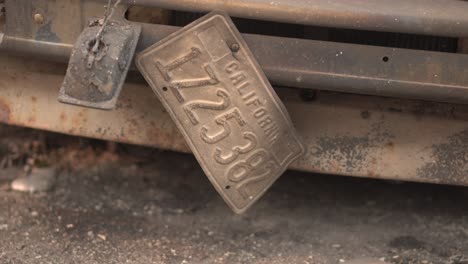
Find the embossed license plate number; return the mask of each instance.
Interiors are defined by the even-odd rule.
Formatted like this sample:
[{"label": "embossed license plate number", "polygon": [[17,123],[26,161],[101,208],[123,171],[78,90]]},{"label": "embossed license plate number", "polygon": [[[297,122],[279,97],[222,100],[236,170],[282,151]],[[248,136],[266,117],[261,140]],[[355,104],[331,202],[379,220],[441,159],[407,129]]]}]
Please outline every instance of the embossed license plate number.
[{"label": "embossed license plate number", "polygon": [[137,59],[137,66],[161,101],[181,131],[209,179],[223,198],[236,213],[242,213],[258,199],[285,170],[290,163],[304,153],[304,148],[296,133],[285,109],[229,17],[221,13],[213,12],[198,20],[142,52]]}]

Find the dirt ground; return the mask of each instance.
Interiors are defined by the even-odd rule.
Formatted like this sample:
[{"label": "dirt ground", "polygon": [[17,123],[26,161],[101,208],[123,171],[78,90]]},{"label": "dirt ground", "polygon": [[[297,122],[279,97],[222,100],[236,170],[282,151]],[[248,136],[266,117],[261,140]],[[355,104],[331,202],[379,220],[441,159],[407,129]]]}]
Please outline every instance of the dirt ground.
[{"label": "dirt ground", "polygon": [[[0,172],[0,263],[229,263],[359,263],[363,264],[382,263],[435,263],[468,264],[468,188],[350,178],[290,171],[283,175],[257,204],[244,215],[234,215],[211,186],[194,158],[189,155],[124,145],[109,144],[99,141],[60,136],[27,130],[15,134],[20,146],[29,140],[40,142],[24,147],[26,153],[11,158]],[[56,181],[53,189],[45,193],[23,193],[11,190],[10,183],[22,171],[22,163],[29,156],[28,151],[36,152],[37,166],[52,166],[56,168]],[[10,136],[2,134],[3,144],[17,142]],[[3,151],[4,157],[8,156],[9,151]],[[364,256],[374,261],[366,262]]]}]

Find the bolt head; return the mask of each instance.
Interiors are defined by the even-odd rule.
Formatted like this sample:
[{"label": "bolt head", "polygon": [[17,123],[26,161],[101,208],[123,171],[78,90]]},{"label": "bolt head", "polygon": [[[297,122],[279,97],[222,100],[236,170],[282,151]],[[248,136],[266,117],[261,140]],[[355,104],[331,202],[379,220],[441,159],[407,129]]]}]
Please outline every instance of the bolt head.
[{"label": "bolt head", "polygon": [[35,15],[34,13],[33,19],[34,17],[34,22],[37,24],[43,24],[44,22],[44,16],[42,14],[38,13],[36,13]]}]

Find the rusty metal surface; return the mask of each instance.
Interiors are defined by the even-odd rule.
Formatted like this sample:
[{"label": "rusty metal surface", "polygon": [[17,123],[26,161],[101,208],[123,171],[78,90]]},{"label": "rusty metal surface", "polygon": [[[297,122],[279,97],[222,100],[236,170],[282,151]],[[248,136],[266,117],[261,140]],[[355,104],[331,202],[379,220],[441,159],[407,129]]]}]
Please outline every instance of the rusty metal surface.
[{"label": "rusty metal surface", "polygon": [[[243,36],[269,79],[272,83],[281,86],[318,89],[353,93],[459,103],[468,103],[468,55],[380,47],[288,38],[244,34]],[[58,2],[45,0],[34,1],[22,0],[6,0],[7,16],[5,35],[0,45],[0,51],[38,57],[49,60],[68,62],[73,44],[89,18],[103,13],[103,5],[99,1],[83,0],[68,0]],[[177,27],[158,25],[142,24],[142,36],[136,52],[146,48],[177,30]],[[26,14],[40,14],[44,17],[41,23],[37,23],[32,16]],[[81,14],[78,19],[70,19],[70,10]]]},{"label": "rusty metal surface", "polygon": [[[34,1],[26,0],[5,0],[6,9],[8,14],[6,16],[4,36],[0,43],[0,49],[15,53],[29,57],[40,57],[55,61],[68,61],[70,56],[73,45],[87,23],[89,18],[98,16],[104,14],[104,5],[95,1],[81,0],[63,0],[59,1],[41,0]],[[42,21],[35,20],[36,15],[42,16]]]},{"label": "rusty metal surface", "polygon": [[[299,99],[298,90],[282,88],[277,90],[308,150],[308,155],[292,164],[292,168],[309,171],[354,176],[463,185],[468,185],[468,106],[434,103],[324,92],[320,92],[314,101],[307,102]],[[63,65],[47,63],[2,56],[0,60],[0,122],[96,138],[100,138],[187,152],[189,151],[176,127],[149,87],[141,84],[126,84],[116,109],[110,112],[81,108],[60,104],[55,100],[65,71]]]},{"label": "rusty metal surface", "polygon": [[[5,0],[6,12],[6,16],[5,35],[12,37],[26,39],[33,39],[37,41],[43,41],[59,43],[74,43],[82,28],[86,23],[81,16],[76,15],[84,11],[91,12],[85,5],[90,6],[91,2],[85,4],[78,0],[63,0],[59,1],[39,0],[32,1],[28,0]],[[103,7],[99,8],[100,5],[95,4],[94,7],[96,10],[93,15],[103,9]],[[43,19],[35,19],[40,16]]]},{"label": "rusty metal surface", "polygon": [[313,25],[339,28],[362,29],[366,30],[411,33],[445,36],[468,37],[468,18],[466,14],[468,10],[468,2],[456,0],[414,0],[410,1],[404,0],[381,1],[373,0],[336,0],[332,1],[320,0],[190,0],[125,0],[130,4],[159,7],[175,10],[179,10],[195,12],[208,12],[214,10],[224,11],[235,17],[247,18],[281,22]]},{"label": "rusty metal surface", "polygon": [[[468,55],[369,46],[298,39],[244,34],[243,36],[271,82],[280,86],[318,89],[363,94],[417,99],[446,102],[463,103],[468,102]],[[0,45],[0,50],[10,53],[23,54],[30,56],[37,56],[47,59],[68,62],[73,44],[54,42],[39,41],[7,35]],[[137,48],[137,52],[146,48],[177,30],[177,27],[158,25],[142,24],[142,34],[140,42]],[[85,10],[83,14],[93,14],[91,7],[93,2],[84,2],[89,8]],[[54,20],[54,24],[65,23],[61,20]],[[61,36],[61,31],[55,35]]]},{"label": "rusty metal surface", "polygon": [[[357,176],[468,185],[467,174],[468,110],[466,106],[320,92],[315,101],[305,103],[297,98],[298,91],[282,88],[279,91],[309,150],[309,155],[293,164],[293,168],[311,171]],[[446,99],[460,100],[463,96],[449,96],[454,90],[464,94],[468,69],[466,55],[416,51],[251,35],[243,35],[268,76],[274,83],[297,87],[334,90],[357,93],[410,97],[435,100]],[[3,56],[0,59],[0,121],[7,123],[78,135],[152,146],[180,151],[189,151],[181,136],[156,98],[145,85],[126,84],[116,111],[106,112],[63,105],[56,102],[56,97],[65,72],[65,65],[38,62]],[[0,47],[6,53],[40,57],[47,60],[68,61],[72,46],[89,17],[102,14],[104,5],[95,1],[66,0],[58,1],[7,0],[5,4],[31,4],[30,9],[9,9],[14,27],[8,27]],[[178,29],[167,26],[143,25],[143,39],[140,50]],[[321,59],[311,61],[310,57],[301,58],[305,53]],[[365,64],[359,64],[360,58],[365,55]],[[453,19],[466,18],[453,15]]]},{"label": "rusty metal surface", "polygon": [[12,58],[1,56],[0,88],[2,95],[0,99],[0,121],[21,126],[35,127],[52,131],[60,131],[64,133],[75,135],[81,134],[90,137],[107,139],[114,138],[118,141],[146,145],[154,145],[154,139],[159,138],[162,148],[188,152],[189,150],[184,142],[179,139],[180,135],[177,129],[173,126],[169,116],[165,114],[156,97],[148,86],[126,84],[122,92],[122,98],[117,104],[115,111],[102,111],[62,104],[58,102],[56,98],[65,74],[66,68],[61,64],[54,64],[42,63],[28,59]]},{"label": "rusty metal surface", "polygon": [[[279,37],[244,34],[243,36],[270,81],[274,84],[281,86],[317,89],[332,91],[427,100],[441,102],[468,103],[468,55],[371,46]],[[174,32],[178,28],[169,26],[142,24],[142,36],[138,49],[143,49]]]},{"label": "rusty metal surface", "polygon": [[225,13],[211,12],[139,54],[136,60],[138,68],[150,85],[178,127],[208,177],[216,189],[235,213],[243,213],[257,201],[285,171],[292,162],[304,154],[305,149],[293,126],[286,110],[230,18]]}]

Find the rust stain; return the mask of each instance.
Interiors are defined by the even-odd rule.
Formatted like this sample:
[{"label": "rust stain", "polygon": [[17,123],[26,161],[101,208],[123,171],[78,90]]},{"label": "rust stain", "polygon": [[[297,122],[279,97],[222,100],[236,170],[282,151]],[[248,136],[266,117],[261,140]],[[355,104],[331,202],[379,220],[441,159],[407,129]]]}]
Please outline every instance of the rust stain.
[{"label": "rust stain", "polygon": [[368,119],[372,116],[371,115],[370,111],[366,110],[367,111],[362,111],[361,113],[361,117],[364,119]]},{"label": "rust stain", "polygon": [[35,103],[36,101],[37,103],[37,98],[35,96],[31,96],[31,101]]},{"label": "rust stain", "polygon": [[385,144],[385,148],[390,151],[393,151],[394,149],[394,143],[393,142],[389,142]]},{"label": "rust stain", "polygon": [[35,123],[36,121],[36,117],[34,116],[30,116],[28,119],[28,123]]},{"label": "rust stain", "polygon": [[138,122],[134,119],[130,119],[129,122],[130,123],[134,126],[138,127]]},{"label": "rust stain", "polygon": [[61,122],[63,123],[66,122],[67,118],[66,114],[62,112],[59,117]]},{"label": "rust stain", "polygon": [[11,113],[9,105],[3,100],[0,99],[0,122],[8,123],[10,120],[10,115]]},{"label": "rust stain", "polygon": [[137,130],[135,128],[131,127],[126,130],[129,135],[132,136],[136,135],[137,134]]},{"label": "rust stain", "polygon": [[17,75],[18,74],[14,74],[9,76],[12,81],[15,82],[16,82],[18,78]]},{"label": "rust stain", "polygon": [[87,109],[80,110],[77,114],[72,117],[71,122],[72,129],[78,131],[85,131],[86,124],[88,120],[87,115]]},{"label": "rust stain", "polygon": [[371,178],[378,178],[378,176],[374,171],[370,170],[367,171],[367,176]]}]

